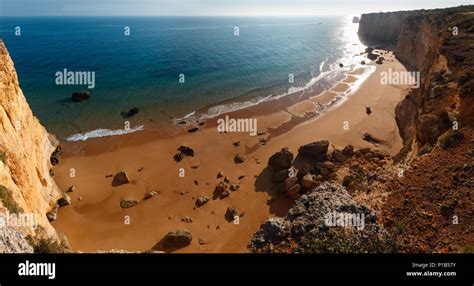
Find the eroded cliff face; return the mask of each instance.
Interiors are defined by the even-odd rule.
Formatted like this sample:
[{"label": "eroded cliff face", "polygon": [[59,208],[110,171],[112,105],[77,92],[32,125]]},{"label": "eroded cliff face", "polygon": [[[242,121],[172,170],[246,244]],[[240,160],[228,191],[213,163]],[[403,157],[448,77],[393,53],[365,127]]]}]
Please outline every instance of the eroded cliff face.
[{"label": "eroded cliff face", "polygon": [[0,39],[0,201],[0,215],[3,217],[14,214],[26,214],[34,216],[34,226],[30,223],[13,225],[6,227],[0,225],[0,252],[30,251],[32,247],[27,247],[23,241],[26,236],[34,237],[38,234],[56,239],[57,235],[54,229],[50,224],[46,216],[47,212],[54,208],[58,200],[62,197],[61,193],[50,175],[50,156],[56,148],[57,143],[33,115],[31,110],[20,88],[14,65],[3,42]]},{"label": "eroded cliff face", "polygon": [[377,45],[393,50],[397,58],[410,70],[420,73],[420,87],[412,90],[396,108],[396,117],[401,135],[405,143],[405,147],[402,153],[406,154],[409,149],[416,151],[423,147],[429,148],[435,144],[440,136],[456,125],[460,128],[472,126],[474,119],[473,104],[474,84],[473,71],[474,61],[474,6],[461,6],[456,8],[367,14],[362,15],[359,27],[359,37],[367,45]]}]

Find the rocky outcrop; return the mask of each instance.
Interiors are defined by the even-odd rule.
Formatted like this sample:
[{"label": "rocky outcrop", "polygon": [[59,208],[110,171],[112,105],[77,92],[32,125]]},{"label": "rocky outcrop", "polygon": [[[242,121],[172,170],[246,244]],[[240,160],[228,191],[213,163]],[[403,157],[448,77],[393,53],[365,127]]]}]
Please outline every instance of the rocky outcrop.
[{"label": "rocky outcrop", "polygon": [[[44,128],[33,114],[20,88],[18,78],[13,63],[3,42],[0,39],[0,153],[1,157],[0,164],[0,188],[2,192],[2,203],[0,203],[0,215],[11,214],[14,209],[22,213],[35,215],[35,223],[27,226],[11,226],[17,231],[25,235],[36,236],[36,228],[41,228],[45,236],[56,238],[56,232],[49,223],[45,213],[54,209],[62,195],[52,178],[50,174],[51,167],[50,156],[56,149],[58,143]],[[9,243],[1,251],[9,252],[19,250],[24,250],[24,248],[9,248]],[[4,236],[15,232],[0,227]]]},{"label": "rocky outcrop", "polygon": [[33,248],[28,242],[26,238],[24,233],[20,232],[14,228],[9,226],[2,226],[0,229],[0,253],[33,253]]},{"label": "rocky outcrop", "polygon": [[346,189],[336,183],[324,182],[309,193],[302,196],[295,201],[295,205],[289,210],[285,217],[275,217],[267,219],[262,225],[260,229],[253,237],[248,247],[254,252],[333,252],[339,253],[344,252],[392,252],[393,243],[389,235],[377,224],[377,214],[363,205],[356,204]]}]

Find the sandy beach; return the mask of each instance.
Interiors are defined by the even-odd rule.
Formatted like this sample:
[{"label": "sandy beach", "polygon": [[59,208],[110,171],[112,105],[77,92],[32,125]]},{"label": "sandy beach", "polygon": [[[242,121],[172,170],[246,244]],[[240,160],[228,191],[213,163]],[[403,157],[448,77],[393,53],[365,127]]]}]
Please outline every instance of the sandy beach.
[{"label": "sandy beach", "polygon": [[[300,145],[324,139],[338,149],[350,144],[357,148],[369,147],[379,149],[394,155],[401,149],[402,143],[394,116],[395,105],[406,95],[409,87],[382,85],[380,81],[380,73],[388,70],[405,71],[404,67],[390,54],[384,54],[386,61],[381,65],[367,63],[374,71],[364,80],[360,78],[362,71],[356,70],[328,91],[319,90],[274,101],[263,106],[226,115],[236,118],[255,117],[258,123],[259,136],[251,136],[247,133],[217,133],[213,119],[197,132],[189,133],[185,132],[171,137],[158,137],[151,131],[138,132],[120,136],[93,139],[83,142],[65,142],[65,153],[60,164],[55,170],[55,180],[61,189],[66,190],[73,185],[76,189],[70,194],[72,205],[60,208],[57,220],[52,224],[57,230],[66,234],[73,249],[86,252],[115,249],[122,249],[130,251],[148,251],[170,231],[183,228],[188,229],[194,238],[191,244],[177,252],[207,252],[224,253],[247,252],[248,241],[268,216],[284,215],[292,203],[291,199],[275,195],[271,184],[265,183],[265,169],[270,156],[285,146],[296,155]],[[225,199],[213,199],[213,190],[220,180],[216,176],[221,170],[231,182],[240,183],[240,188]],[[177,163],[173,158],[181,144],[193,148],[196,154]],[[124,185],[113,187],[111,176],[122,170],[126,171],[132,182]],[[225,220],[226,209],[230,206],[236,207],[241,216],[239,224]],[[123,210],[120,206],[121,199],[141,201],[138,205]],[[362,139],[365,131],[383,142],[377,146]],[[199,208],[195,206],[196,197],[207,195],[211,200]],[[234,163],[235,154],[243,154],[246,158],[245,162],[238,164]],[[318,107],[330,103],[329,110],[318,117]],[[155,190],[158,195],[143,201],[145,194]],[[341,94],[347,97],[331,104],[334,99]],[[370,116],[366,112],[366,106],[372,110]],[[192,222],[183,221],[185,217],[190,217]]]}]

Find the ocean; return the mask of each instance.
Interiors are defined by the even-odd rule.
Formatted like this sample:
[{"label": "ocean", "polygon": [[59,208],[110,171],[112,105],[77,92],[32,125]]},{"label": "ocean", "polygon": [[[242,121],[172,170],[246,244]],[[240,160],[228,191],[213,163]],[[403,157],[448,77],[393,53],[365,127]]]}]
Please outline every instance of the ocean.
[{"label": "ocean", "polygon": [[[355,65],[354,54],[364,49],[357,37],[358,24],[351,23],[352,17],[315,17],[71,17],[32,17],[26,18],[4,17],[0,18],[0,36],[5,43],[15,64],[21,87],[34,113],[48,130],[61,139],[78,140],[99,136],[114,135],[150,128],[165,130],[170,127],[170,123],[187,116],[206,118],[283,96],[290,96],[294,92],[309,86],[326,76],[325,82],[336,76],[341,62],[346,66]],[[86,71],[95,73],[95,87],[89,90],[87,85],[57,85],[56,74],[65,70],[72,71]],[[74,91],[90,90],[91,96],[87,101],[75,103],[70,98]],[[121,113],[134,107],[140,110],[138,114],[129,118],[124,118]],[[130,131],[123,130],[125,120],[130,122]]]}]

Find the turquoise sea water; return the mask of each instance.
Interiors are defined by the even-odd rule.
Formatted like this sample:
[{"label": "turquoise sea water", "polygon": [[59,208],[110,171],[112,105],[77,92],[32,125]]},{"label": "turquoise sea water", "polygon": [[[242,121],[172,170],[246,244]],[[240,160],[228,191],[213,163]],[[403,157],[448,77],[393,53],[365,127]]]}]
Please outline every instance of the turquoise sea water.
[{"label": "turquoise sea water", "polygon": [[[355,46],[360,47],[355,33],[358,28],[350,22],[350,17],[270,17],[264,18],[246,17],[59,17],[13,18],[0,18],[0,36],[4,41],[15,64],[22,89],[34,113],[47,128],[61,138],[98,129],[123,129],[124,119],[120,113],[135,106],[140,109],[139,114],[130,119],[132,127],[141,125],[157,127],[164,126],[173,118],[179,118],[196,111],[200,113],[214,115],[231,108],[239,108],[246,104],[270,97],[287,94],[289,90],[304,86],[323,72],[330,70],[342,58],[352,53]],[[55,85],[56,72],[66,69],[70,71],[95,71],[95,88],[90,90],[91,98],[85,102],[71,103],[71,95],[73,91],[87,90],[86,86]],[[125,26],[130,27],[130,36],[123,35]],[[21,36],[15,36],[15,27],[21,28]],[[185,74],[185,83],[179,83],[180,74]],[[289,74],[294,74],[294,83],[289,82]],[[235,27],[239,28],[239,36],[234,35]]]}]

